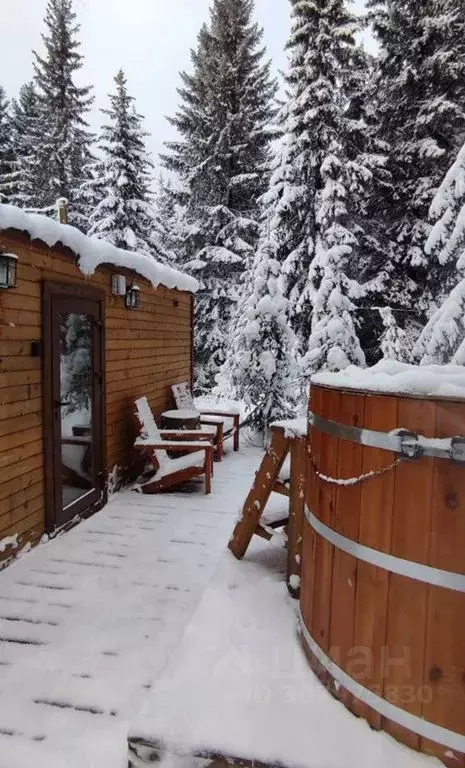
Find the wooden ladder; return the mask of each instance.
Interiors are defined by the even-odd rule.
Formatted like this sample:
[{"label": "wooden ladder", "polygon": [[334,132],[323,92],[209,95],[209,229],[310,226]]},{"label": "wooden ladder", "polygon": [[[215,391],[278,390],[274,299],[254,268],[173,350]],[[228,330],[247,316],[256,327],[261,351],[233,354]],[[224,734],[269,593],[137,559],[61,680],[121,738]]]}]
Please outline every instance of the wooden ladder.
[{"label": "wooden ladder", "polygon": [[[295,436],[279,426],[271,426],[271,441],[243,506],[241,518],[236,525],[228,547],[238,560],[244,557],[253,535],[257,535],[270,541],[273,536],[273,529],[286,526],[288,539],[287,576],[287,584],[290,594],[295,597],[299,597],[300,562],[302,546],[302,538],[304,507],[305,457],[306,438]],[[286,518],[274,521],[264,526],[260,521],[272,492],[276,492],[289,497],[289,514]],[[290,468],[290,482],[289,487],[278,477],[289,452],[291,457]]]}]

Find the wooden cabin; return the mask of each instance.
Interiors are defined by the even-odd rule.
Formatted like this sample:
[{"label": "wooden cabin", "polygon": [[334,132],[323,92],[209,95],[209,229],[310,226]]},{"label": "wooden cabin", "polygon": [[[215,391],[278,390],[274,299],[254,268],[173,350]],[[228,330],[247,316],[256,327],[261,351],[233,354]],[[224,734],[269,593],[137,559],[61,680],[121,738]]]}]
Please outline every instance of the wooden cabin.
[{"label": "wooden cabin", "polygon": [[193,294],[198,286],[195,280],[144,255],[124,251],[87,237],[74,228],[39,215],[29,215],[13,206],[0,205],[0,566],[27,544],[31,544],[104,506],[110,491],[135,474],[133,403],[136,398],[146,395],[155,414],[165,411],[170,405],[170,385],[191,379],[193,356]]}]

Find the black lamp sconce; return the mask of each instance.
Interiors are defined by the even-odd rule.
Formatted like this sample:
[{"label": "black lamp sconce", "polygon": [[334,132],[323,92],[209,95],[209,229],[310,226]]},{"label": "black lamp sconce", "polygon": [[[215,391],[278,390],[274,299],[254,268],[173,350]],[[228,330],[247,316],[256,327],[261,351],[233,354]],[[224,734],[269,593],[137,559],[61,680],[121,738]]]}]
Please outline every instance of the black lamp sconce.
[{"label": "black lamp sconce", "polygon": [[126,276],[119,274],[112,274],[111,290],[113,295],[124,297],[125,305],[127,309],[136,309],[140,307],[140,287],[132,283],[128,284]]},{"label": "black lamp sconce", "polygon": [[140,307],[140,288],[136,285],[131,285],[128,289],[126,293],[125,302],[127,308],[132,309],[136,309]]}]

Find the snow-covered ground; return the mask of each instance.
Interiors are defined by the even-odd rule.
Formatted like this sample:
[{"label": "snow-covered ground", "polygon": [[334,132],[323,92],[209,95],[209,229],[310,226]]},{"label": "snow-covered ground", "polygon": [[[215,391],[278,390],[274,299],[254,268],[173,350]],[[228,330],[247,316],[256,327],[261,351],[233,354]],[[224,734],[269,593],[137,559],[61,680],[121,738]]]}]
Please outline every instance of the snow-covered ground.
[{"label": "snow-covered ground", "polygon": [[[174,493],[146,497],[128,492],[116,495],[104,510],[63,536],[41,546],[0,573],[0,768],[128,768],[127,736],[168,739],[174,750],[218,751],[298,768],[427,768],[437,764],[398,745],[386,735],[375,733],[336,702],[312,675],[295,637],[298,605],[288,596],[285,585],[285,553],[280,536],[269,544],[255,538],[242,563],[224,551],[242,501],[260,464],[261,452],[245,444],[237,455],[229,452],[222,464],[216,465],[212,496],[204,496],[202,480]],[[199,759],[171,756],[161,764],[168,768],[198,768]],[[136,766],[145,765],[146,754],[141,754]],[[269,512],[284,498],[276,497]]]},{"label": "snow-covered ground", "polygon": [[[288,595],[285,584],[286,553],[278,541],[267,543],[255,536],[243,561],[237,562],[229,551],[225,553],[179,645],[167,663],[130,731],[130,750],[134,768],[152,765],[158,753],[162,755],[161,768],[194,768],[196,761],[184,755],[220,755],[275,767],[300,768],[439,768],[440,764],[399,744],[386,734],[371,730],[366,722],[355,717],[331,696],[312,673],[297,638],[298,603]],[[163,744],[166,751],[159,753],[158,744]]]},{"label": "snow-covered ground", "polygon": [[231,533],[238,511],[260,461],[260,452],[244,444],[236,455],[230,449],[222,464],[216,464],[212,496],[204,496],[202,480],[174,493],[146,497],[129,491],[116,495],[104,510],[66,534],[36,549],[0,573],[0,768],[127,768],[127,730],[140,710],[152,684],[178,641],[217,565]]}]

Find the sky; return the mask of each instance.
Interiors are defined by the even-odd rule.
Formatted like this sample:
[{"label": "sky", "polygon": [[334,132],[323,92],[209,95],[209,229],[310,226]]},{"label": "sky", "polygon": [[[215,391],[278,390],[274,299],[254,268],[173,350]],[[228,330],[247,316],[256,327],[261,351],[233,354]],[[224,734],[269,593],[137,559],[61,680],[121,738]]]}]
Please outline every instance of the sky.
[{"label": "sky", "polygon": [[[79,35],[82,43],[81,52],[85,58],[80,82],[94,85],[95,104],[90,120],[93,130],[97,130],[102,120],[98,108],[107,106],[107,94],[113,90],[113,78],[120,67],[127,75],[130,94],[135,97],[137,110],[145,116],[145,129],[151,133],[146,142],[156,161],[165,141],[173,138],[173,130],[165,116],[174,114],[179,101],[176,89],[180,85],[179,72],[190,68],[190,49],[196,46],[197,35],[203,22],[208,20],[209,0],[73,0],[81,28]],[[21,85],[32,77],[32,49],[40,51],[46,0],[0,0],[0,26],[2,42],[2,64],[0,82],[9,97],[15,97]],[[275,74],[286,69],[286,56],[284,48],[290,27],[289,4],[287,0],[256,0],[256,19],[264,29],[264,41]],[[354,0],[354,9],[359,10],[363,7],[363,0]]]}]

